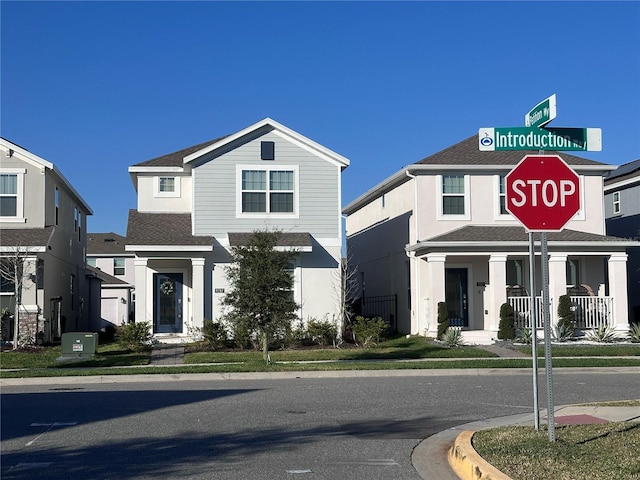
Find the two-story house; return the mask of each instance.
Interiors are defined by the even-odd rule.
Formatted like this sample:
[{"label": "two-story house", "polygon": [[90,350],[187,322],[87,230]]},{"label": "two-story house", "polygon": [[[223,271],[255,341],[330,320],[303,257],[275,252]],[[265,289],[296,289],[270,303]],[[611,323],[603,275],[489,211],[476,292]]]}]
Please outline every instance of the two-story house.
[{"label": "two-story house", "polygon": [[112,232],[105,233],[87,233],[87,252],[86,257],[87,265],[98,270],[93,272],[101,279],[101,308],[102,328],[109,326],[117,326],[129,323],[134,317],[135,294],[133,290],[134,274],[134,257],[133,253],[125,251],[126,238]]},{"label": "two-story house", "polygon": [[305,321],[311,318],[338,319],[342,238],[341,219],[341,172],[350,164],[347,159],[271,119],[267,118],[235,133],[131,166],[129,170],[137,195],[137,208],[129,213],[126,251],[133,252],[136,295],[135,322],[150,322],[156,337],[186,338],[192,328],[201,328],[204,319],[219,320],[223,314],[220,303],[229,287],[225,272],[231,247],[243,244],[254,230],[281,230],[281,247],[295,249],[298,253],[293,269],[294,297],[300,306],[299,317]]},{"label": "two-story house", "polygon": [[[93,326],[91,317],[92,303],[100,300],[92,297],[90,288],[91,276],[85,269],[86,232],[87,216],[93,213],[90,207],[55,165],[20,146],[2,138],[0,146],[0,256],[5,265],[17,258],[22,260],[21,288],[16,299],[14,282],[3,279],[0,295],[0,306],[5,313],[13,312],[16,300],[19,308],[19,334],[31,336],[35,341],[46,342],[58,341],[62,333],[69,331],[91,330]],[[3,325],[3,336],[12,337],[12,322],[7,318],[8,325]]]},{"label": "two-story house", "polygon": [[[534,286],[529,285],[529,249],[528,232],[505,209],[505,175],[529,152],[506,151],[480,152],[476,135],[404,168],[369,190],[346,206],[342,212],[347,215],[347,245],[352,264],[358,268],[364,314],[376,314],[367,310],[367,300],[385,295],[395,295],[397,299],[397,330],[403,333],[436,335],[438,302],[446,302],[450,323],[463,329],[463,338],[470,342],[489,342],[497,336],[500,306],[504,303],[511,302],[518,312],[520,325],[526,324],[529,296],[533,290],[539,298],[542,288],[539,259],[540,235],[535,234],[538,256]],[[605,235],[603,203],[603,176],[616,167],[567,154],[560,155],[580,176],[582,197],[580,210],[562,232],[548,233],[550,310],[554,319],[559,296],[572,294],[578,314],[578,327],[585,330],[605,321],[619,330],[627,330],[626,249],[638,243]]]},{"label": "two-story house", "polygon": [[[606,229],[609,235],[640,240],[640,159],[619,166],[606,177],[604,182]],[[630,301],[629,321],[640,323],[640,246],[628,250],[628,294]]]}]

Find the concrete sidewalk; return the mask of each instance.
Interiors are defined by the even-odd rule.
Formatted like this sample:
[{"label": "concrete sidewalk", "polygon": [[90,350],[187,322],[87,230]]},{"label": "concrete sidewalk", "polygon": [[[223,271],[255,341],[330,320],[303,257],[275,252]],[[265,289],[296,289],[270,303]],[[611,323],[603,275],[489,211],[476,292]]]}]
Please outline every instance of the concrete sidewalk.
[{"label": "concrete sidewalk", "polygon": [[[489,419],[458,426],[441,432],[422,441],[412,452],[412,462],[418,473],[423,479],[453,480],[487,478],[507,480],[509,477],[501,473],[477,455],[470,442],[472,432],[490,428],[505,426],[534,426],[533,413]],[[627,407],[587,405],[569,405],[555,408],[554,413],[555,425],[588,424],[627,421],[640,421],[640,406]],[[540,416],[540,425],[546,425],[546,411],[541,411]],[[450,464],[455,464],[455,469]]]}]

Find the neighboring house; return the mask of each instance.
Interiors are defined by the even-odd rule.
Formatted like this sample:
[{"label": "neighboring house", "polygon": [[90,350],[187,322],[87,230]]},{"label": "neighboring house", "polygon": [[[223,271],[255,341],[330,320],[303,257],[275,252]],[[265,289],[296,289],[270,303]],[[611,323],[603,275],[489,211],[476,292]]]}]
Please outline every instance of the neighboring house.
[{"label": "neighboring house", "polygon": [[350,164],[347,159],[278,123],[267,118],[236,133],[131,166],[129,170],[138,198],[138,208],[129,212],[126,251],[135,254],[136,322],[150,322],[156,336],[186,338],[192,329],[202,327],[204,319],[219,320],[223,313],[220,303],[229,287],[225,273],[231,247],[243,245],[252,231],[268,229],[282,231],[280,247],[296,249],[299,253],[292,269],[294,281],[294,297],[300,305],[299,319],[337,319],[340,282],[340,267],[342,239],[341,218],[341,172]]},{"label": "neighboring house", "polygon": [[[437,330],[437,307],[439,302],[446,302],[451,325],[463,328],[466,341],[488,342],[497,336],[500,306],[509,301],[517,311],[518,326],[526,326],[529,307],[529,250],[528,233],[505,209],[504,176],[529,152],[505,151],[479,152],[477,135],[404,168],[365,193],[344,208],[343,213],[347,215],[347,243],[352,265],[358,269],[361,293],[361,311],[369,315],[378,313],[372,305],[379,297],[392,295],[398,298],[394,322],[401,333],[434,335]],[[579,328],[584,329],[605,322],[622,331],[627,329],[626,249],[639,244],[628,240],[606,236],[603,206],[603,176],[615,167],[564,153],[560,155],[579,175],[581,180],[582,208],[561,233],[548,233],[550,312],[555,319],[559,297],[565,293],[573,296]],[[540,234],[535,234],[538,255],[534,293],[540,298],[542,287],[539,260]]]},{"label": "neighboring house", "polygon": [[[606,228],[607,234],[640,240],[640,159],[619,166],[606,177],[604,183]],[[630,322],[640,322],[640,248],[633,248],[628,251],[629,256],[628,265],[628,294],[630,301]]]},{"label": "neighboring house", "polygon": [[[64,332],[94,330],[96,320],[89,315],[98,299],[91,295],[92,276],[85,268],[86,231],[87,217],[93,213],[90,207],[58,169],[50,162],[5,139],[0,139],[0,255],[5,263],[18,251],[27,252],[27,257],[24,266],[25,279],[20,294],[20,334],[30,336],[40,342],[58,341]],[[13,283],[3,281],[0,296],[0,306],[3,312],[7,310],[12,312],[15,300]],[[3,329],[3,336],[10,336],[11,325]]]},{"label": "neighboring house", "polygon": [[134,317],[135,294],[133,290],[133,283],[135,279],[134,270],[134,257],[133,253],[125,251],[126,238],[112,232],[106,233],[87,233],[87,265],[99,271],[95,274],[101,279],[101,308],[102,328],[109,326],[117,326],[129,323]]}]

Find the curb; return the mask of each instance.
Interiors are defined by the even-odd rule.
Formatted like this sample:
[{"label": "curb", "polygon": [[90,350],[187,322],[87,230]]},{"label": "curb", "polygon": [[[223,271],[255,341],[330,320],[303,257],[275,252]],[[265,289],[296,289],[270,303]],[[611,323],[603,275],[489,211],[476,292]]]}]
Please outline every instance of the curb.
[{"label": "curb", "polygon": [[475,431],[467,430],[458,435],[453,445],[449,450],[448,455],[449,464],[458,476],[463,480],[513,480],[508,476],[500,471],[483,459],[474,449],[471,442]]}]

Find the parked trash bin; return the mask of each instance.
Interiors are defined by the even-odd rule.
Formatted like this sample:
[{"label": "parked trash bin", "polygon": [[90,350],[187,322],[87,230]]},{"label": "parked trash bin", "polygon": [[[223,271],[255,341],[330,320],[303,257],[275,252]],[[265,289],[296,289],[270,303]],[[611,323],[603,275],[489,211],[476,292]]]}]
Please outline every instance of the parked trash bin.
[{"label": "parked trash bin", "polygon": [[74,356],[79,357],[96,355],[98,343],[98,334],[89,332],[71,332],[62,334],[61,341],[61,350],[63,356]]}]

